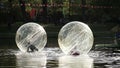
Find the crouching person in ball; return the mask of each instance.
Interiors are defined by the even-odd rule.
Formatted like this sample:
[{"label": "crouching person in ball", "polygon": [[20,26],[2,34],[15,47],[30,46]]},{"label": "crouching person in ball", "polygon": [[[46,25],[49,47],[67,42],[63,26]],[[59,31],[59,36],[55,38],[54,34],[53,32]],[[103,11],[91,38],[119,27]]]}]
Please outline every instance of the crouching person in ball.
[{"label": "crouching person in ball", "polygon": [[34,52],[39,50],[33,45],[29,43],[28,42],[27,51],[28,52]]}]

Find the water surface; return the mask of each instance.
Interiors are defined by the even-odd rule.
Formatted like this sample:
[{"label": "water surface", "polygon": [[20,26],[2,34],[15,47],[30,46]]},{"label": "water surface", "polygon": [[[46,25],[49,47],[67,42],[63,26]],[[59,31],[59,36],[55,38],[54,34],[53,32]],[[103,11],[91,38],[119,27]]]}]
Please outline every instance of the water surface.
[{"label": "water surface", "polygon": [[[0,68],[71,68],[71,67],[68,66],[71,65],[72,65],[71,60],[70,58],[70,60],[68,59],[66,57],[66,60],[64,59],[65,62],[61,63],[65,66],[60,67],[61,65],[60,61],[60,57],[64,56],[64,55],[60,49],[56,47],[57,48],[45,48],[42,53],[35,53],[34,55],[32,54],[23,53],[18,50],[10,49],[0,49]],[[94,65],[93,68],[120,68],[120,50],[117,48],[109,48],[106,47],[102,48],[97,48],[93,50],[90,51],[88,55],[93,59],[94,59],[93,64]],[[69,60],[69,62],[67,65],[66,62]],[[72,68],[76,68],[73,64],[73,67]]]}]

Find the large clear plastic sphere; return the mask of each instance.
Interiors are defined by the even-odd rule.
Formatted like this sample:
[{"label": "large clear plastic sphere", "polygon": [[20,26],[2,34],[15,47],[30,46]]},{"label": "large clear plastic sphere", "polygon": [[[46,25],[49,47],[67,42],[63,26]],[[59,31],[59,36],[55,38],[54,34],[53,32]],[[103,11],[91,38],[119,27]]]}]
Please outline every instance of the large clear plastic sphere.
[{"label": "large clear plastic sphere", "polygon": [[60,47],[65,54],[70,54],[75,52],[79,52],[80,54],[84,54],[89,52],[92,47],[93,43],[94,40],[92,31],[91,30],[88,25],[85,24],[81,22],[76,21],[72,21],[74,22],[71,22],[62,27],[62,28],[59,33],[58,38],[58,42]]},{"label": "large clear plastic sphere", "polygon": [[16,39],[15,40],[18,47],[21,51],[26,52],[28,48],[29,45],[31,45],[37,48],[37,51],[41,51],[43,49],[47,42],[47,35],[43,27],[36,23],[30,22],[28,23],[27,23],[23,25],[17,30],[16,35]]}]

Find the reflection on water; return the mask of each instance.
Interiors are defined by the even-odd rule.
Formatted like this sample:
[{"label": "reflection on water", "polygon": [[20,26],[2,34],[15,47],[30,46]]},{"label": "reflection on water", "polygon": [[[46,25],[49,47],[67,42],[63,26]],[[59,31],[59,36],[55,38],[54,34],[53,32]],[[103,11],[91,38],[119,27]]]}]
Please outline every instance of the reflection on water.
[{"label": "reflection on water", "polygon": [[46,68],[46,57],[45,53],[37,53],[39,52],[35,53],[31,54],[33,53],[24,53],[20,52],[16,54],[16,64],[17,68]]},{"label": "reflection on water", "polygon": [[[83,68],[85,67],[80,67],[83,66],[89,66],[85,68],[89,68],[89,67],[93,68],[92,67],[92,62],[94,66],[93,67],[96,68],[120,68],[120,50],[117,48],[96,48],[96,49],[89,52],[89,56],[91,57],[86,56],[82,57],[78,56],[80,57],[74,56],[76,57],[65,56],[59,48],[45,48],[43,53],[35,53],[34,55],[30,53],[31,54],[27,53],[23,53],[17,50],[9,49],[0,49],[0,68],[81,68],[79,67]],[[91,59],[92,57],[93,59]],[[92,60],[94,59],[94,61]]]},{"label": "reflection on water", "polygon": [[93,68],[93,59],[88,56],[89,55],[83,55],[79,56],[63,56],[59,58],[59,68]]}]

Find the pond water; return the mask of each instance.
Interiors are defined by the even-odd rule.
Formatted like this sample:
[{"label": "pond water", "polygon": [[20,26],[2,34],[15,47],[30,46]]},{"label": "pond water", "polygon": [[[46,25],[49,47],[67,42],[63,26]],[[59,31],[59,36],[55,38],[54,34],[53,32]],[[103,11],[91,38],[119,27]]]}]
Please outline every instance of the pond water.
[{"label": "pond water", "polygon": [[35,54],[29,53],[30,54],[26,53],[23,53],[18,50],[10,49],[0,49],[0,68],[85,68],[86,65],[86,68],[120,68],[120,50],[117,48],[104,47],[98,48],[100,47],[93,49],[95,50],[91,50],[88,54],[90,56],[84,56],[80,58],[81,57],[75,56],[65,56],[59,48],[55,47],[53,48],[46,48],[42,51],[44,52],[38,53],[33,53]]}]

